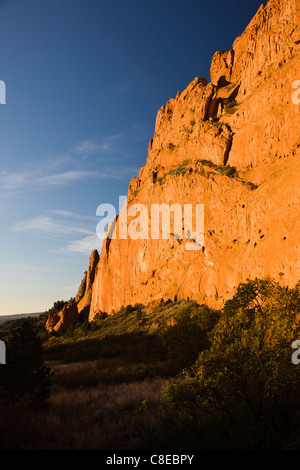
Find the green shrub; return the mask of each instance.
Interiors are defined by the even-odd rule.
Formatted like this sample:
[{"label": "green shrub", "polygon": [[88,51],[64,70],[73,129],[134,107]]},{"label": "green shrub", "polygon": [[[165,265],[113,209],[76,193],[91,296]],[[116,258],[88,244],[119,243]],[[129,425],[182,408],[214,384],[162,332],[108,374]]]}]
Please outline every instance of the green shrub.
[{"label": "green shrub", "polygon": [[236,168],[231,166],[218,165],[215,169],[222,174],[229,177],[236,177],[238,174]]},{"label": "green shrub", "polygon": [[225,124],[222,122],[218,120],[220,119],[214,119],[210,121],[211,124],[216,127],[221,127]]},{"label": "green shrub", "polygon": [[185,160],[179,164],[168,172],[164,174],[164,178],[168,175],[173,175],[177,176],[186,174],[189,170],[189,169],[185,167],[191,162],[189,160]]},{"label": "green shrub", "polygon": [[136,320],[138,321],[142,320],[142,319],[144,316],[143,309],[143,305],[141,304],[137,304],[135,307]]},{"label": "green shrub", "polygon": [[254,190],[258,188],[259,186],[257,184],[247,181],[243,181],[243,183],[245,186],[251,190]]},{"label": "green shrub", "polygon": [[179,166],[174,169],[170,170],[166,175],[167,177],[167,175],[171,175],[175,176],[184,175],[188,170],[187,168],[180,166]]},{"label": "green shrub", "polygon": [[229,114],[233,114],[237,109],[238,105],[235,99],[229,98],[223,100],[225,111],[225,112]]},{"label": "green shrub", "polygon": [[211,168],[214,168],[218,165],[216,165],[212,162],[209,160],[203,159],[197,160],[199,162],[203,165],[208,166]]},{"label": "green shrub", "polygon": [[[169,360],[181,368],[189,366],[195,361],[201,351],[208,348],[209,344],[208,333],[215,325],[218,319],[218,312],[210,310],[208,307],[196,305],[188,304],[178,307],[174,316],[175,324],[166,328],[163,334],[164,343],[167,347]],[[174,298],[174,303],[178,300]]]},{"label": "green shrub", "polygon": [[296,439],[299,427],[300,407],[296,398],[300,392],[300,369],[291,362],[291,343],[300,336],[300,325],[296,318],[300,311],[300,284],[293,289],[285,288],[270,280],[260,280],[256,279],[240,285],[235,296],[226,303],[219,321],[209,335],[211,342],[209,349],[202,350],[194,365],[166,384],[163,394],[164,409],[171,413],[174,425],[187,445],[203,448],[251,449],[288,448],[291,442]]},{"label": "green shrub", "polygon": [[183,131],[189,133],[190,135],[193,131],[193,128],[192,127],[188,127],[184,126],[183,129]]},{"label": "green shrub", "polygon": [[7,361],[6,365],[0,368],[0,394],[1,398],[13,403],[17,402],[35,410],[39,410],[45,406],[46,402],[50,395],[50,369],[44,365],[42,342],[35,329],[35,322],[31,319],[26,319],[22,321],[21,326],[13,330],[10,338],[7,344]]},{"label": "green shrub", "polygon": [[168,145],[168,148],[173,151],[176,147],[177,149],[177,145],[174,145],[171,141]]}]

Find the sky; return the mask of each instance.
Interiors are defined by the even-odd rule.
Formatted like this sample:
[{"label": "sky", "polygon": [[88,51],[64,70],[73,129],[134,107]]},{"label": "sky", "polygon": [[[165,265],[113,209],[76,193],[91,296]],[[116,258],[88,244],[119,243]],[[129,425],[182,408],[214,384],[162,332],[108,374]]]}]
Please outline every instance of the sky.
[{"label": "sky", "polygon": [[6,85],[6,103],[0,106],[0,315],[46,311],[58,300],[67,300],[75,296],[93,249],[101,250],[101,242],[96,235],[96,226],[100,219],[95,215],[99,204],[112,204],[118,213],[119,196],[126,196],[131,178],[138,175],[139,168],[146,163],[149,140],[153,137],[157,111],[196,77],[209,78],[210,62],[216,50],[230,50],[236,37],[241,34],[262,3],[255,0],[204,1],[200,0],[66,0],[0,0],[0,79]]}]

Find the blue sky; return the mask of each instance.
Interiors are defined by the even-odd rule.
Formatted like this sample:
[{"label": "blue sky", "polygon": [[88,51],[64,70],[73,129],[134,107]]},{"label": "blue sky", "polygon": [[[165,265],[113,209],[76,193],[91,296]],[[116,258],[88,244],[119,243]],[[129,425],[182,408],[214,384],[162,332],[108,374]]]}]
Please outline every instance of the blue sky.
[{"label": "blue sky", "polygon": [[6,83],[6,105],[0,105],[0,225],[1,233],[0,256],[0,314],[47,311],[58,298],[66,300],[75,295],[88,264],[90,252],[102,246],[96,235],[96,209],[99,204],[108,203],[118,207],[118,195],[126,195],[130,180],[146,162],[149,139],[153,136],[157,110],[191,82],[196,76],[209,78],[210,61],[216,50],[230,49],[235,38],[240,35],[262,2],[254,0],[203,1],[151,0],[0,0],[0,79]]}]

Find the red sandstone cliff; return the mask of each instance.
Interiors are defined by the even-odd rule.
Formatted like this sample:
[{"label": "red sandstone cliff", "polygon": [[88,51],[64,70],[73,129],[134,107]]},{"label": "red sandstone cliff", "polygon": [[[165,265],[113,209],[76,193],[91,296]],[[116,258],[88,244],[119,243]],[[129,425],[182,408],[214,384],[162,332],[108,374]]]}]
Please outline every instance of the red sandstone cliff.
[{"label": "red sandstone cliff", "polygon": [[[300,248],[299,188],[300,170],[300,106],[292,102],[292,83],[300,78],[300,31],[297,13],[298,0],[270,0],[266,5],[262,5],[241,36],[236,39],[231,51],[216,52],[211,62],[211,83],[202,78],[195,78],[182,93],[171,99],[158,111],[153,139],[150,140],[147,162],[140,170],[139,176],[131,181],[128,192],[128,207],[138,203],[145,205],[150,211],[150,204],[204,204],[204,249],[192,251],[185,250],[185,240],[179,240],[173,235],[169,240],[137,239],[108,239],[104,241],[91,292],[89,320],[99,311],[110,313],[124,305],[140,302],[146,304],[162,298],[188,298],[213,306],[221,306],[234,292],[239,283],[249,278],[269,276],[287,285],[293,286],[300,278],[299,252]],[[228,176],[230,167],[235,167],[237,171]],[[118,235],[120,223],[119,217],[115,226]],[[129,224],[135,217],[128,217]]]},{"label": "red sandstone cliff", "polygon": [[[204,250],[187,251],[184,244],[174,238],[167,240],[105,240],[92,292],[90,319],[100,310],[110,313],[125,304],[146,303],[162,298],[189,298],[215,306],[221,305],[234,291],[238,284],[248,278],[270,276],[288,285],[294,285],[300,278],[299,252],[300,248],[299,190],[300,168],[300,106],[292,102],[292,83],[300,77],[300,31],[296,0],[270,0],[266,5],[262,5],[242,35],[235,40],[231,51],[217,52],[211,61],[211,84],[205,79],[196,78],[187,88],[158,110],[154,137],[150,141],[147,162],[140,170],[139,177],[132,180],[128,192],[128,206],[141,202],[150,209],[150,204],[204,204],[205,229]],[[220,173],[220,165],[235,166],[238,172],[233,178]],[[119,219],[115,225],[118,232]]]}]

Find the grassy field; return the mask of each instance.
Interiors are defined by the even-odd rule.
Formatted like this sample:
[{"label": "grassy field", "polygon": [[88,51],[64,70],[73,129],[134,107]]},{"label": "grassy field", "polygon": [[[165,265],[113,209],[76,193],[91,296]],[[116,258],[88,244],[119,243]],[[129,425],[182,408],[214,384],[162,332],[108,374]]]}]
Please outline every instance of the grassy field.
[{"label": "grassy field", "polygon": [[169,301],[150,306],[139,305],[123,307],[113,315],[99,314],[93,322],[79,321],[62,334],[48,333],[45,329],[47,314],[19,323],[4,324],[0,329],[0,338],[7,343],[7,364],[0,367],[0,449],[86,450],[175,451],[218,449],[299,449],[300,407],[296,399],[300,392],[300,368],[291,361],[292,343],[300,336],[300,283],[289,289],[269,279],[263,280],[255,279],[240,285],[235,295],[225,303],[223,309],[216,311],[189,301]]},{"label": "grassy field", "polygon": [[[173,323],[175,317],[182,309],[189,308],[195,304],[187,302],[169,302],[160,304],[153,310],[140,305],[123,308],[113,316],[99,319],[91,324],[77,324],[62,335],[46,334],[39,323],[40,334],[43,339],[44,362],[51,370],[51,392],[46,408],[38,412],[30,410],[15,402],[2,404],[0,431],[2,437],[1,448],[34,449],[98,449],[102,450],[117,449],[149,449],[161,446],[159,442],[154,443],[153,428],[157,429],[158,423],[162,430],[167,423],[161,422],[158,410],[162,387],[166,380],[176,374],[180,368],[170,356],[163,332]],[[8,333],[7,325],[3,325],[2,336]],[[17,417],[17,426],[15,421],[11,416]]]}]

